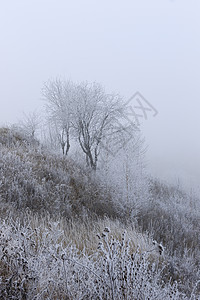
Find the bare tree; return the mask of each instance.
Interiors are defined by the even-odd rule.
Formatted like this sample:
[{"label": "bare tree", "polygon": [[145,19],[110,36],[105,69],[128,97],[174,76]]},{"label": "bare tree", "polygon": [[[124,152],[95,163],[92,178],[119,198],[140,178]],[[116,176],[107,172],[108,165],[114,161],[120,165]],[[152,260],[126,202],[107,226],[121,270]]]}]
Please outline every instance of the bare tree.
[{"label": "bare tree", "polygon": [[46,107],[48,114],[48,119],[51,125],[56,128],[56,130],[63,154],[67,155],[70,148],[70,133],[71,123],[72,111],[71,107],[73,99],[73,95],[74,85],[69,81],[63,81],[59,79],[51,80],[46,83],[42,91],[44,98],[46,102]]},{"label": "bare tree", "polygon": [[73,128],[74,128],[80,145],[82,149],[86,156],[86,162],[92,169],[96,170],[97,166],[98,157],[100,152],[101,147],[101,143],[105,137],[109,129],[114,123],[116,118],[119,113],[120,103],[120,98],[116,95],[106,94],[102,86],[96,83],[91,84],[85,83],[80,83],[76,88],[76,93],[74,110],[73,115]]},{"label": "bare tree", "polygon": [[48,113],[48,121],[57,133],[57,137],[61,146],[63,154],[67,154],[69,150],[71,138],[75,139],[79,144],[85,156],[86,164],[96,171],[100,151],[104,148],[105,140],[112,139],[112,143],[108,144],[112,146],[117,143],[121,143],[123,146],[125,133],[129,133],[130,123],[124,126],[122,121],[120,124],[119,120],[123,118],[123,102],[119,95],[111,94],[107,94],[104,89],[100,84],[94,83],[90,84],[86,82],[85,83],[75,84],[70,81],[59,80],[57,79],[46,83],[43,90],[43,94],[47,104],[46,106]]},{"label": "bare tree", "polygon": [[36,111],[32,112],[28,113],[30,114],[25,114],[24,112],[24,117],[22,121],[21,120],[19,126],[26,135],[32,137],[30,138],[35,138],[35,135],[36,133],[39,129],[41,123],[41,119],[40,114]]}]

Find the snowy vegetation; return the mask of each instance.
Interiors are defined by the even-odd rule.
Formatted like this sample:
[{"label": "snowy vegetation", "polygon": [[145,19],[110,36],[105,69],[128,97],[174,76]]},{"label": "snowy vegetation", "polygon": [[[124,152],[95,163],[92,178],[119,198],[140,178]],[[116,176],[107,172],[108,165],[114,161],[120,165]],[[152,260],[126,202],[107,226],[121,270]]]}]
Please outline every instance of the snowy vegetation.
[{"label": "snowy vegetation", "polygon": [[98,157],[99,168],[85,166],[81,159],[82,151],[75,151],[71,156],[55,153],[35,140],[32,127],[30,132],[12,128],[0,128],[0,135],[0,263],[0,291],[1,299],[133,299],[188,299],[193,300],[200,299],[200,208],[199,199],[194,195],[183,192],[179,187],[167,185],[152,178],[146,174],[141,153],[143,147],[141,138],[138,134],[114,156],[104,153]]}]

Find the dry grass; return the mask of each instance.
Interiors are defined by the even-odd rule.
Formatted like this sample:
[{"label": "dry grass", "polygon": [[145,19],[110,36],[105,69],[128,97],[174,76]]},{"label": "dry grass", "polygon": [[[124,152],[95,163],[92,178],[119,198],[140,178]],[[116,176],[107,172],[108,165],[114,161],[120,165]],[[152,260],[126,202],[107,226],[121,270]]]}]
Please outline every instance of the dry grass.
[{"label": "dry grass", "polygon": [[[30,299],[34,295],[39,295],[34,299],[106,299],[114,297],[115,291],[110,288],[113,284],[117,291],[116,282],[109,269],[117,260],[116,269],[118,276],[118,281],[122,280],[121,273],[125,272],[123,259],[128,265],[132,254],[136,253],[142,267],[140,279],[146,281],[146,286],[142,287],[147,294],[151,291],[159,299],[170,299],[171,289],[175,290],[174,299],[184,299],[197,300],[199,285],[194,289],[200,275],[199,268],[200,246],[199,227],[199,218],[197,201],[174,187],[170,187],[155,181],[150,181],[149,194],[137,194],[135,218],[129,218],[128,207],[119,199],[121,194],[113,190],[112,186],[104,186],[103,182],[72,161],[53,154],[35,144],[30,144],[21,134],[4,129],[0,129],[0,207],[1,229],[1,285],[7,293],[3,299]],[[143,278],[141,274],[145,271],[149,274],[152,266],[156,267],[157,277],[152,291],[149,276]],[[135,284],[132,272],[127,293],[132,295],[131,286]],[[102,280],[109,280],[111,285],[108,289],[102,290]],[[187,294],[187,297],[179,295],[175,281],[179,281],[178,288]],[[159,243],[163,244],[165,248],[164,254],[159,255]],[[129,242],[124,246],[123,241],[124,231]],[[144,253],[148,258],[147,263],[140,259]],[[98,249],[99,240],[104,247],[104,251]],[[110,234],[104,234],[104,228],[109,228]],[[102,298],[96,297],[98,291],[102,291]],[[141,281],[134,288],[139,292]],[[62,258],[63,253],[68,256],[68,260]],[[66,275],[65,264],[68,271],[69,279]],[[90,291],[84,295],[82,289]],[[121,251],[122,247],[124,252],[122,260]],[[156,294],[161,287],[160,296]],[[111,261],[109,252],[113,255]],[[170,282],[176,285],[170,287]],[[127,299],[123,293],[122,299]],[[153,238],[157,241],[154,245]],[[72,286],[66,286],[66,282]],[[149,285],[149,291],[145,290]]]},{"label": "dry grass", "polygon": [[[47,214],[44,218],[28,210],[23,212],[17,211],[1,201],[1,208],[0,215],[4,217],[7,210],[7,218],[0,223],[0,232],[1,244],[0,248],[1,284],[2,299],[33,299],[34,296],[38,299],[85,299],[84,289],[87,289],[87,299],[130,299],[125,293],[131,294],[149,293],[153,295],[158,295],[159,300],[165,295],[167,300],[174,288],[175,299],[186,299],[177,297],[179,293],[176,287],[169,286],[161,287],[157,268],[162,265],[163,260],[149,237],[138,233],[133,227],[127,227],[119,221],[114,221],[107,218],[95,220],[87,218],[84,223],[72,219],[68,222],[62,218],[52,218]],[[125,276],[128,263],[131,273]],[[146,281],[146,285],[141,289],[140,285]],[[144,299],[139,296],[131,299]],[[98,293],[102,294],[102,298],[97,297]],[[126,240],[123,236],[126,231]],[[118,298],[117,294],[122,295]],[[114,273],[117,278],[113,277]]]}]

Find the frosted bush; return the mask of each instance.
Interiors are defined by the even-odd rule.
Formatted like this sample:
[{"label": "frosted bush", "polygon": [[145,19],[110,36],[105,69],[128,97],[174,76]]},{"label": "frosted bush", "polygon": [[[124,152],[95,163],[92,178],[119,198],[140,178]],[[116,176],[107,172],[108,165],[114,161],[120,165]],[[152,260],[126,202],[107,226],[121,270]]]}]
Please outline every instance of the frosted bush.
[{"label": "frosted bush", "polygon": [[21,225],[19,219],[1,223],[0,228],[1,245],[0,246],[0,262],[1,266],[0,281],[1,282],[0,289],[2,299],[77,299],[184,299],[188,298],[179,292],[176,283],[172,285],[162,282],[162,278],[156,262],[151,261],[150,254],[141,252],[139,248],[135,251],[131,248],[131,244],[124,234],[120,239],[113,238],[107,227],[99,236],[99,244],[93,254],[89,255],[84,250],[80,251],[75,245],[66,244],[64,232],[59,229],[59,224],[51,221],[47,227],[31,228],[29,224]]}]

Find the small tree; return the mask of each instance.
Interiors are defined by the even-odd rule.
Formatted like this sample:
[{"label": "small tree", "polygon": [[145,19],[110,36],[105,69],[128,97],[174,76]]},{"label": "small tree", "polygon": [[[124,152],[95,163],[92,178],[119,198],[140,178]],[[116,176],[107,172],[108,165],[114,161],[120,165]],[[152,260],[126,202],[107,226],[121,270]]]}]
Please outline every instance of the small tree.
[{"label": "small tree", "polygon": [[58,79],[54,80],[49,80],[44,86],[42,93],[46,102],[46,107],[48,114],[48,118],[49,122],[52,126],[56,128],[57,136],[62,149],[63,154],[67,155],[70,148],[70,132],[71,124],[72,110],[71,108],[73,100],[73,95],[74,85],[69,81],[62,81]]},{"label": "small tree", "polygon": [[39,129],[41,122],[41,118],[38,112],[36,111],[32,112],[28,113],[30,114],[25,114],[24,112],[24,117],[22,121],[20,122],[19,126],[26,135],[32,137],[30,138],[35,138],[36,133]]},{"label": "small tree", "polygon": [[97,166],[98,157],[101,149],[101,143],[107,134],[110,128],[115,121],[115,119],[119,113],[120,104],[120,100],[119,96],[115,95],[110,95],[106,94],[102,86],[96,83],[90,84],[86,83],[82,83],[76,87],[76,93],[74,110],[73,115],[73,127],[78,140],[81,147],[86,156],[86,162],[92,169],[96,170]]}]

